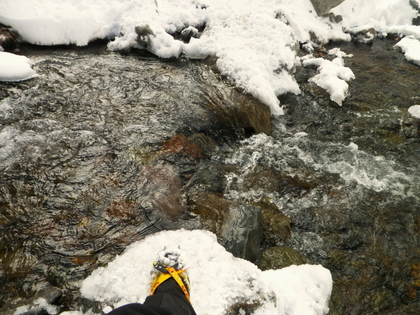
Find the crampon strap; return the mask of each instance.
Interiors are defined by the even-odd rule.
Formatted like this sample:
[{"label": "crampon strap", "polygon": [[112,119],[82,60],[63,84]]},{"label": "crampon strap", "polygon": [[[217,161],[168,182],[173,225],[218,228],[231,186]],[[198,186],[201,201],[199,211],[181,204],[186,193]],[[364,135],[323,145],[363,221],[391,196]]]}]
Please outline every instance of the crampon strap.
[{"label": "crampon strap", "polygon": [[151,290],[151,294],[153,295],[158,286],[165,281],[171,277],[174,279],[181,288],[185,295],[188,301],[191,302],[189,294],[187,289],[179,274],[186,271],[182,269],[177,271],[172,267],[167,267],[166,269],[168,273],[164,273],[160,275],[154,284]]}]

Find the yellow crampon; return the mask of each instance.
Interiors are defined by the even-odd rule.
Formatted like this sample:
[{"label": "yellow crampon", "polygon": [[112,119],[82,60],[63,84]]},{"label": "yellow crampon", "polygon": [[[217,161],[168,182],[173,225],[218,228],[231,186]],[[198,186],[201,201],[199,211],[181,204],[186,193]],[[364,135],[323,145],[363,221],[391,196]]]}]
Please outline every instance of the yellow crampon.
[{"label": "yellow crampon", "polygon": [[[177,283],[181,288],[185,295],[188,301],[190,301],[190,296],[188,290],[188,289],[181,278],[180,274],[183,274],[185,271],[185,269],[176,270],[172,267],[167,267],[169,268],[164,268],[169,272],[167,273],[160,273],[156,279],[155,280],[151,287],[151,295],[153,295],[158,286],[168,279],[172,277]],[[188,286],[188,280],[185,275],[184,277],[182,277],[187,284]]]}]

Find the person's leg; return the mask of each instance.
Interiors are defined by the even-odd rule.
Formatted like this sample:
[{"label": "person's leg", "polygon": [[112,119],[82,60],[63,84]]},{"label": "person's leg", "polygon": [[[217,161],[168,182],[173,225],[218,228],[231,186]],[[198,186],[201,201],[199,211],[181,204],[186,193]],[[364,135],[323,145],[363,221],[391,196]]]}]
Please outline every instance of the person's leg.
[{"label": "person's leg", "polygon": [[176,282],[173,278],[171,278],[160,284],[156,290],[154,295],[147,297],[144,303],[144,305],[149,307],[153,309],[156,307],[163,308],[167,310],[173,315],[196,315],[196,314],[191,304],[186,297],[180,286]]},{"label": "person's leg", "polygon": [[112,311],[107,315],[196,315],[196,314],[189,300],[189,291],[188,278],[182,269],[184,265],[181,259],[179,260],[181,253],[179,249],[165,250],[159,253],[157,261],[153,264],[156,270],[155,276],[151,289],[152,295],[147,297],[143,304],[129,304]]},{"label": "person's leg", "polygon": [[137,303],[131,303],[133,304],[128,304],[120,307],[114,310],[107,314],[108,315],[173,315],[169,313],[168,313],[164,308],[160,313],[158,309],[153,309],[144,305]]}]

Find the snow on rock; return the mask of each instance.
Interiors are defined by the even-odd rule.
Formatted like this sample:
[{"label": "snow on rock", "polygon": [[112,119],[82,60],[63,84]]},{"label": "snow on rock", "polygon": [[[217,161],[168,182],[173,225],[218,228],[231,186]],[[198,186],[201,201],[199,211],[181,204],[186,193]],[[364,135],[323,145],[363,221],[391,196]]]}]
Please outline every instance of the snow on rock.
[{"label": "snow on rock", "polygon": [[346,81],[349,81],[355,78],[354,74],[350,68],[344,66],[344,57],[352,57],[346,54],[336,47],[328,52],[329,55],[337,56],[332,61],[321,58],[303,58],[302,64],[305,66],[314,66],[318,67],[318,74],[311,78],[310,80],[327,91],[330,95],[331,100],[332,100],[341,106],[343,101],[348,93],[348,85]]},{"label": "snow on rock", "polygon": [[13,315],[17,315],[34,314],[45,313],[42,311],[44,311],[48,314],[58,314],[57,307],[48,303],[45,298],[39,298],[33,302],[33,305],[28,305],[22,306],[17,308]]},{"label": "snow on rock", "polygon": [[408,36],[400,40],[395,46],[395,47],[399,47],[404,53],[405,56],[407,60],[412,62],[420,66],[420,41],[412,36]]},{"label": "snow on rock", "polygon": [[420,105],[414,105],[412,106],[408,109],[408,111],[413,117],[420,119]]},{"label": "snow on rock", "polygon": [[122,1],[116,0],[112,1],[102,0],[89,1],[67,0],[63,1],[45,0],[30,1],[22,0],[3,0],[0,12],[0,22],[6,25],[12,26],[20,35],[22,39],[32,44],[45,45],[71,44],[82,45],[86,45],[91,40],[98,38],[103,38],[113,34],[117,31],[116,24],[118,17],[130,7]]},{"label": "snow on rock", "polygon": [[332,280],[330,272],[321,266],[307,265],[301,265],[299,266],[292,266],[278,270],[269,270],[263,272],[263,277],[268,283],[270,287],[276,292],[277,300],[277,312],[272,313],[268,312],[260,312],[261,315],[274,314],[282,315],[285,314],[298,314],[313,315],[328,314],[329,310],[328,305],[330,294],[332,290]]},{"label": "snow on rock", "polygon": [[[203,58],[216,55],[219,71],[239,87],[256,97],[271,108],[273,114],[284,114],[277,96],[287,93],[299,93],[300,89],[292,74],[297,64],[296,50],[301,42],[310,52],[315,35],[319,44],[334,40],[350,40],[350,35],[343,32],[343,27],[349,32],[357,32],[372,28],[381,33],[395,32],[420,38],[420,26],[410,25],[418,13],[407,0],[347,0],[330,11],[343,17],[343,23],[332,24],[327,17],[318,17],[310,0],[264,0],[260,1],[246,0],[129,0],[65,0],[58,2],[54,0],[43,0],[29,2],[25,0],[3,0],[0,15],[0,22],[16,29],[24,40],[36,44],[45,45],[68,44],[85,45],[95,38],[110,38],[109,49],[116,50],[135,48],[144,48],[163,58],[179,57],[182,53],[189,58]],[[346,95],[348,87],[345,77],[350,72],[342,67],[340,59],[330,61],[310,61],[319,64],[320,73],[312,80],[329,91],[333,100],[340,104]],[[193,38],[186,44],[176,37],[185,29],[196,30]]]},{"label": "snow on rock", "polygon": [[233,81],[240,87],[260,100],[271,108],[273,114],[284,114],[276,96],[289,92],[297,94],[301,92],[292,74],[296,64],[296,51],[299,42],[310,41],[312,31],[323,43],[333,38],[338,39],[349,40],[349,35],[343,33],[340,27],[332,25],[322,21],[317,17],[310,0],[286,0],[282,2],[267,0],[263,3],[254,1],[227,1],[214,0],[206,2],[206,29],[199,39],[193,38],[190,43],[184,46],[184,53],[191,58],[202,58],[213,55],[218,57],[217,65],[221,72]]},{"label": "snow on rock", "polygon": [[[109,43],[108,47],[112,50],[121,50],[131,48],[143,48],[162,58],[178,57],[183,50],[183,42],[174,38],[171,34],[178,32],[191,25],[199,25],[203,24],[205,20],[202,10],[192,1],[180,0],[181,1],[169,0],[160,1],[150,0],[132,0],[129,8],[124,12],[120,16],[117,20],[118,29],[118,33],[115,39]],[[149,29],[149,33],[139,32],[139,30]],[[112,3],[116,1],[109,1]]]},{"label": "snow on rock", "polygon": [[274,8],[274,10],[279,18],[287,24],[292,30],[298,41],[302,43],[312,41],[311,32],[324,44],[330,40],[342,40],[346,41],[350,40],[350,35],[343,33],[341,25],[331,23],[328,18],[322,18],[318,17],[312,4],[311,0],[287,0],[278,2]]},{"label": "snow on rock", "polygon": [[[170,248],[180,246],[183,257],[187,264],[189,278],[191,283],[191,293],[192,303],[198,315],[223,315],[232,305],[261,304],[253,314],[292,315],[310,314],[319,315],[328,313],[328,303],[332,288],[332,280],[330,272],[321,266],[304,265],[300,266],[293,266],[279,270],[262,271],[250,262],[234,257],[229,253],[218,243],[215,235],[207,231],[191,231],[179,230],[161,232],[147,237],[142,241],[132,244],[125,253],[118,257],[106,267],[98,268],[82,284],[81,292],[84,297],[101,302],[104,307],[105,311],[111,311],[111,306],[115,307],[134,302],[143,302],[148,294],[152,264],[157,253],[166,246]],[[70,315],[70,313],[65,313],[61,315]]]},{"label": "snow on rock", "polygon": [[368,1],[362,0],[346,0],[342,3],[331,10],[334,14],[343,16],[343,27],[348,31],[355,33],[370,29],[374,29],[379,33],[397,33],[405,35],[413,35],[420,39],[420,27],[412,25],[412,20],[418,16],[418,12],[410,5],[410,1],[406,0],[372,0]]},{"label": "snow on rock", "polygon": [[38,76],[35,70],[31,69],[33,64],[31,60],[24,56],[20,56],[10,53],[0,51],[0,81],[14,82],[27,80]]},{"label": "snow on rock", "polygon": [[[69,44],[84,45],[95,38],[109,38],[114,39],[108,44],[111,50],[135,48],[144,48],[163,58],[177,57],[183,53],[190,58],[204,58],[208,56],[216,56],[218,69],[238,86],[254,96],[270,107],[274,115],[284,113],[276,96],[286,93],[299,93],[300,89],[293,76],[293,71],[296,64],[296,50],[299,42],[310,42],[314,33],[321,43],[333,39],[349,40],[350,36],[342,31],[341,26],[333,24],[326,19],[317,16],[310,0],[266,0],[262,1],[244,0],[227,1],[223,0],[133,0],[129,1],[119,0],[65,0],[58,2],[54,0],[41,0],[34,2],[23,0],[3,0],[0,21],[15,28],[26,42],[43,45]],[[178,34],[188,27],[204,28],[203,34],[198,34],[188,44],[178,40],[174,34]]]},{"label": "snow on rock", "polygon": [[[255,4],[244,5],[239,2],[226,2],[207,7],[209,19],[207,25],[207,31],[198,39],[194,39],[183,49],[189,58],[204,57],[211,55],[218,56],[217,65],[223,75],[228,77],[247,92],[253,95],[271,108],[273,114],[283,114],[276,96],[287,92],[300,93],[299,87],[290,72],[295,65],[295,53],[292,48],[297,42],[290,27],[275,17],[272,7]],[[225,8],[226,14],[219,15]]]}]

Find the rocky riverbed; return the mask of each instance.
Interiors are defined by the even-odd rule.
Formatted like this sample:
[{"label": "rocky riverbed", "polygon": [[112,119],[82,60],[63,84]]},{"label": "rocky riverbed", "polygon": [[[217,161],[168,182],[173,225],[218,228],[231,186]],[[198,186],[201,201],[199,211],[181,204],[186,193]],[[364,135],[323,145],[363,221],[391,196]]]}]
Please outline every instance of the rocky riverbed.
[{"label": "rocky riverbed", "polygon": [[19,299],[24,305],[30,298],[46,295],[63,310],[93,307],[92,302],[81,300],[79,290],[81,281],[97,268],[105,265],[132,243],[152,233],[167,229],[206,229],[216,233],[220,243],[236,256],[255,262],[263,269],[279,268],[293,264],[309,263],[320,264],[331,270],[334,280],[330,314],[416,314],[420,306],[420,260],[419,239],[420,228],[419,171],[419,122],[408,115],[407,109],[420,101],[418,87],[420,68],[406,61],[403,55],[393,48],[396,39],[384,38],[365,44],[355,42],[330,44],[354,56],[345,61],[357,78],[350,83],[350,94],[341,107],[330,100],[326,92],[308,81],[317,71],[309,67],[298,67],[295,74],[303,94],[281,96],[285,116],[272,117],[267,107],[234,87],[217,72],[212,59],[199,62],[184,59],[162,60],[143,52],[109,53],[102,41],[84,48],[23,46],[22,51],[34,61],[39,77],[23,83],[0,83],[0,223],[2,227],[0,238],[0,304],[5,312],[13,314]]}]

